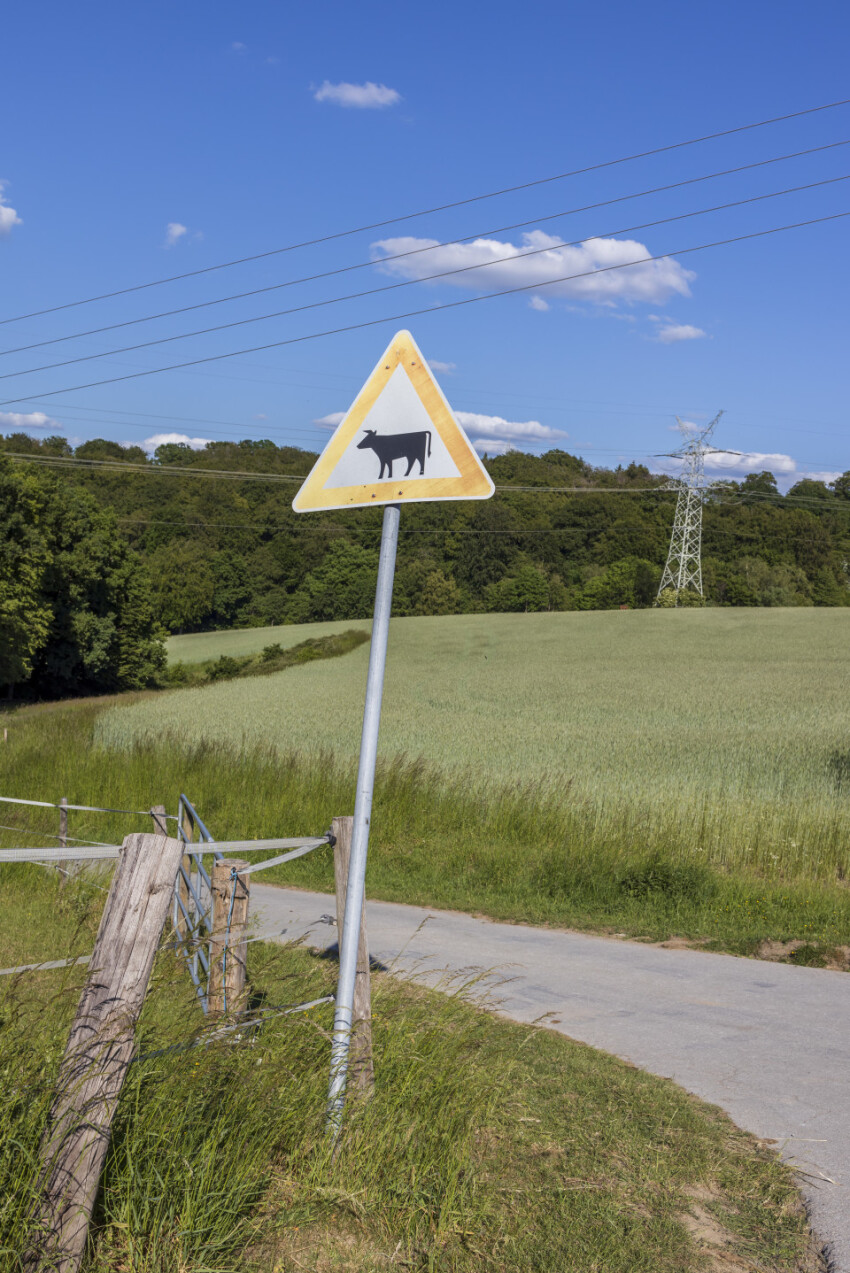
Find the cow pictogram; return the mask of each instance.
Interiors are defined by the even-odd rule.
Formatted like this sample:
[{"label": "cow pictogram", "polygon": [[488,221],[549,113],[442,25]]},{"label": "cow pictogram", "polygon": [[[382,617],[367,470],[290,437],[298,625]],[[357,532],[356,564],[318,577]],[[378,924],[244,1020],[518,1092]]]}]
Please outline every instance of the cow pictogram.
[{"label": "cow pictogram", "polygon": [[459,421],[455,417],[429,366],[408,330],[397,332],[293,499],[293,510],[299,512],[370,507],[396,503],[490,498],[494,492],[493,482]]},{"label": "cow pictogram", "polygon": [[425,460],[431,456],[431,430],[424,430],[402,434],[380,435],[374,429],[366,429],[364,438],[357,445],[357,450],[372,449],[381,463],[378,480],[384,479],[386,469],[386,478],[393,479],[393,462],[397,460],[407,460],[407,466],[404,476],[409,477],[415,463],[419,463],[419,475],[424,477],[425,467]]}]

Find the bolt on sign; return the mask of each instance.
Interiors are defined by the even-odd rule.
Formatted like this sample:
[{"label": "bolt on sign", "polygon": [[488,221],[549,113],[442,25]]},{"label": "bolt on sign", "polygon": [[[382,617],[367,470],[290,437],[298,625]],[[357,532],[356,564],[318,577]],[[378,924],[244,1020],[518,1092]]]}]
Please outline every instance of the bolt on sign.
[{"label": "bolt on sign", "polygon": [[293,510],[303,512],[417,501],[487,499],[494,493],[493,484],[410,333],[402,330],[395,336],[293,501]]},{"label": "bolt on sign", "polygon": [[303,512],[384,505],[383,525],[353,822],[336,1002],[328,1108],[328,1129],[335,1138],[341,1129],[353,1020],[354,994],[381,706],[401,504],[407,502],[491,498],[495,487],[445,398],[411,334],[403,330],[395,336],[294,499],[293,510]]}]

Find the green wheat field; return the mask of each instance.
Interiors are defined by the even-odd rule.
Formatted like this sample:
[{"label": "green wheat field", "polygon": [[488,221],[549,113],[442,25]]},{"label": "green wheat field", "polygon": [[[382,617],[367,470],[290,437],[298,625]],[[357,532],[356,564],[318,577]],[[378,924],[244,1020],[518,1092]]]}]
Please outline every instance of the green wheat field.
[{"label": "green wheat field", "polygon": [[[710,609],[414,618],[392,621],[381,737],[382,757],[416,760],[487,801],[496,790],[524,788],[540,804],[564,807],[584,822],[590,840],[665,847],[722,866],[831,881],[850,873],[850,719],[850,610],[728,610]],[[283,755],[328,756],[345,771],[356,763],[368,653],[366,645],[342,659],[323,661],[269,678],[243,680],[161,695],[110,710],[100,717],[96,736],[108,748],[121,750],[170,735],[184,744],[215,743],[243,750],[262,744]],[[173,638],[169,656],[190,661],[253,651],[274,640],[285,644],[352,625],[326,624]]]}]

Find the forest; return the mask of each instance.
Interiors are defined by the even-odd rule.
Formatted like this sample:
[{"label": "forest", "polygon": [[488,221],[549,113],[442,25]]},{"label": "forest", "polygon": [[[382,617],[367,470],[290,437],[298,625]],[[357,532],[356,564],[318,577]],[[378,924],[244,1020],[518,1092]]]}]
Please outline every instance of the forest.
[{"label": "forest", "polygon": [[[167,633],[367,617],[371,612],[381,526],[380,510],[296,515],[290,500],[317,457],[314,453],[268,441],[213,442],[198,450],[182,444],[164,444],[151,456],[140,448],[97,439],[72,447],[63,437],[32,438],[18,432],[0,439],[0,501],[3,507],[0,561],[0,685],[28,682],[41,693],[129,687],[155,680],[161,664],[157,637]],[[669,544],[676,494],[666,478],[637,463],[614,469],[595,467],[561,449],[536,456],[514,451],[484,461],[498,489],[489,502],[414,504],[403,510],[393,613],[407,615],[648,607],[654,603]],[[769,471],[714,485],[706,499],[703,532],[704,602],[692,594],[680,602],[724,606],[837,606],[850,604],[850,471],[829,484],[804,478],[783,495]]]}]

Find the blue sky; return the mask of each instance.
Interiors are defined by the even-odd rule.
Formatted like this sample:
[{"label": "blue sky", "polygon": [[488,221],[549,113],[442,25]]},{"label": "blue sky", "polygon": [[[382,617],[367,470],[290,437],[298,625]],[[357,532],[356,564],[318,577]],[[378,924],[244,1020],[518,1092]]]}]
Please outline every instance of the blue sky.
[{"label": "blue sky", "polygon": [[[848,181],[642,229],[629,228],[850,173],[850,145],[639,198],[623,196],[850,138],[850,107],[845,106],[157,287],[0,326],[0,351],[73,335],[73,340],[0,356],[0,373],[18,372],[399,282],[399,289],[156,346],[0,380],[0,425],[152,445],[164,434],[202,440],[260,436],[318,449],[329,435],[319,422],[345,410],[396,328],[407,325],[435,366],[448,398],[482,449],[563,447],[599,464],[629,463],[670,449],[675,413],[699,423],[725,408],[716,443],[746,455],[723,458],[718,477],[770,466],[783,481],[848,469],[846,298],[850,289],[849,218],[557,284],[547,280],[850,209]],[[266,251],[850,96],[847,58],[850,15],[846,5],[741,3],[507,7],[436,3],[406,12],[388,4],[181,3],[59,5],[34,2],[6,16],[1,67],[8,109],[0,158],[0,317],[9,317]],[[88,382],[420,310],[426,313],[192,368],[83,390]],[[263,287],[277,290],[95,335],[78,333]],[[454,308],[449,303],[512,286],[530,290]],[[292,280],[354,265],[366,268],[307,284]],[[485,263],[443,281],[420,281],[423,275]],[[621,202],[563,217],[555,214],[617,199]],[[384,257],[429,248],[395,263]]]}]

